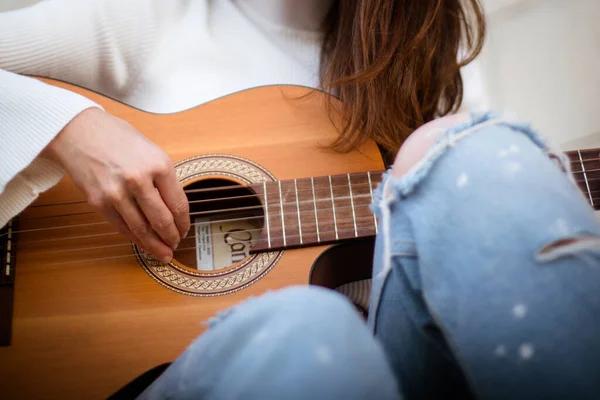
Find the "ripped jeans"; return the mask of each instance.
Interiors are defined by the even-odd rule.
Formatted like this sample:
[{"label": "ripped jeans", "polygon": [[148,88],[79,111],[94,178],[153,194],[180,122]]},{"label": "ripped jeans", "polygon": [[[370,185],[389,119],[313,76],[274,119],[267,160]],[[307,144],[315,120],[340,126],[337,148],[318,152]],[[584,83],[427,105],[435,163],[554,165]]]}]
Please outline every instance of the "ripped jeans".
[{"label": "ripped jeans", "polygon": [[550,149],[527,126],[507,123],[487,113],[444,132],[422,161],[401,179],[387,173],[378,188],[374,208],[381,224],[376,244],[368,324],[364,322],[346,298],[333,291],[315,287],[295,287],[276,291],[248,300],[223,314],[141,395],[141,399],[186,398],[219,399],[423,399],[451,398],[502,399],[600,399],[600,226],[589,204],[558,164],[544,153]]}]

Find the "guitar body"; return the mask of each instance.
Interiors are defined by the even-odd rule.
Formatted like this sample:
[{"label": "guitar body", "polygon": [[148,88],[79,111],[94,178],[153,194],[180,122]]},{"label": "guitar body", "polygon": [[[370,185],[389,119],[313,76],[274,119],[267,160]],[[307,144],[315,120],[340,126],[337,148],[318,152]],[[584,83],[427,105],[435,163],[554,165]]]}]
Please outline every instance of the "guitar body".
[{"label": "guitar body", "polygon": [[[206,327],[203,323],[218,312],[266,291],[296,284],[308,284],[314,262],[329,248],[330,244],[258,253],[217,272],[193,271],[174,262],[168,269],[130,245],[122,245],[126,240],[119,235],[110,234],[113,229],[96,214],[90,214],[91,208],[69,179],[65,178],[19,217],[11,344],[0,348],[0,397],[4,399],[105,398],[142,373],[162,363],[173,361]],[[273,86],[243,91],[177,114],[160,115],[145,113],[92,92],[63,83],[45,80],[49,83],[82,94],[100,104],[109,112],[125,120],[166,151],[178,167],[178,175],[185,186],[215,180],[246,184],[267,181],[349,173],[383,169],[383,161],[376,145],[369,141],[357,152],[338,154],[324,147],[338,134],[324,106],[325,95],[305,88]],[[51,231],[53,224],[77,226]],[[49,217],[49,215],[76,214],[69,216]],[[64,239],[53,241],[57,234]],[[59,203],[66,205],[40,207]]]}]

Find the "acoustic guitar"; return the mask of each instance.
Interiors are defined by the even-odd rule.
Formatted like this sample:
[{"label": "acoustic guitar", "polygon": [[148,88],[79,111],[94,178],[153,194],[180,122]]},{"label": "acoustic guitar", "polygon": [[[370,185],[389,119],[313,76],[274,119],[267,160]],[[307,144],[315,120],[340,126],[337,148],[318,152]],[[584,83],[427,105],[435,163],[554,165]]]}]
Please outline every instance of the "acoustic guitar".
[{"label": "acoustic guitar", "polygon": [[[339,119],[325,110],[326,94],[297,86],[269,86],[242,91],[180,113],[164,115],[146,113],[87,90],[64,83],[43,79],[48,83],[82,94],[103,106],[109,112],[125,120],[166,151],[176,163],[176,172],[190,202],[192,230],[179,246],[171,263],[160,262],[122,237],[91,208],[67,176],[0,231],[0,399],[106,398],[143,372],[174,359],[205,329],[204,321],[235,304],[270,290],[299,283],[335,287],[352,280],[368,278],[376,221],[369,206],[385,165],[375,142],[366,142],[359,150],[346,154],[335,153],[325,146],[339,134],[335,127]],[[600,206],[600,150],[569,152],[577,183],[594,207]],[[345,274],[336,274],[335,267],[343,269]]]}]

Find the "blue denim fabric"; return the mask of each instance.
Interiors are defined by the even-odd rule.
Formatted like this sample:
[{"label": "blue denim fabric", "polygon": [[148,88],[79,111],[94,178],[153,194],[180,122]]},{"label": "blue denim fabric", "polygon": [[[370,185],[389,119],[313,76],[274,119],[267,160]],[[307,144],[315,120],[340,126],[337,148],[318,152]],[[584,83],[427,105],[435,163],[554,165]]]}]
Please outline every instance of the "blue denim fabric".
[{"label": "blue denim fabric", "polygon": [[546,154],[548,147],[528,126],[505,122],[493,114],[483,114],[442,134],[425,158],[400,180],[386,173],[373,206],[380,222],[374,262],[372,295],[367,326],[347,300],[329,290],[314,288],[288,288],[249,300],[217,317],[209,330],[193,343],[140,398],[145,399],[407,399],[468,398],[491,399],[600,399],[600,226],[592,210],[569,177]]},{"label": "blue denim fabric", "polygon": [[[380,235],[377,239],[369,323],[376,337],[383,345],[406,398],[428,398],[471,397],[486,399],[529,399],[600,398],[600,226],[591,208],[572,181],[546,153],[550,149],[529,127],[504,121],[492,114],[483,114],[443,134],[422,161],[400,180],[387,174],[378,189],[374,209],[381,221]],[[573,238],[591,239],[570,244]]]},{"label": "blue denim fabric", "polygon": [[210,323],[210,328],[201,336],[141,395],[139,399],[288,399],[292,400],[371,399],[401,399],[395,379],[381,347],[373,338],[359,313],[345,297],[331,290],[315,287],[291,287],[248,300],[216,317]]}]

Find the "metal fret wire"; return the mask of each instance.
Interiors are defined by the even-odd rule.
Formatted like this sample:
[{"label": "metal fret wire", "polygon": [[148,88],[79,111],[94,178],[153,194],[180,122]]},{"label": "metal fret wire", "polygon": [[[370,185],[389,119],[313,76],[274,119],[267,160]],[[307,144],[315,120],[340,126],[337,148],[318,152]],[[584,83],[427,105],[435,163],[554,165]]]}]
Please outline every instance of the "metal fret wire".
[{"label": "metal fret wire", "polygon": [[588,194],[592,207],[594,207],[594,202],[592,198],[589,184],[587,178],[587,176],[584,164],[583,165],[583,160],[580,151],[576,152],[578,153],[584,178],[585,180],[585,186],[586,184]]},{"label": "metal fret wire", "polygon": [[356,218],[355,213],[353,196],[352,189],[351,181],[350,176],[351,175],[347,174],[348,180],[348,185],[350,196],[351,206],[352,210],[352,214],[354,222],[354,226],[355,236],[356,238],[358,236],[356,222]]},{"label": "metal fret wire", "polygon": [[338,234],[336,217],[335,210],[334,198],[332,184],[331,176],[329,176],[329,184],[330,188],[331,198],[333,213],[334,226],[335,230],[335,235],[337,241],[338,238]]},{"label": "metal fret wire", "polygon": [[301,246],[303,244],[302,231],[300,214],[299,203],[298,192],[297,185],[297,181],[295,178],[294,180],[295,194],[296,200],[296,204],[298,216],[298,225],[300,237],[300,242]]},{"label": "metal fret wire", "polygon": [[318,226],[319,226],[318,218],[317,207],[316,203],[315,194],[314,181],[312,177],[311,178],[312,194],[313,198],[314,208],[314,212],[316,224],[317,240],[319,243],[320,241],[320,234]]},{"label": "metal fret wire", "polygon": [[280,212],[281,216],[281,223],[283,234],[283,238],[284,248],[286,245],[285,222],[283,206],[282,194],[281,185],[281,181],[278,181],[279,195]]}]

